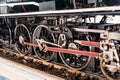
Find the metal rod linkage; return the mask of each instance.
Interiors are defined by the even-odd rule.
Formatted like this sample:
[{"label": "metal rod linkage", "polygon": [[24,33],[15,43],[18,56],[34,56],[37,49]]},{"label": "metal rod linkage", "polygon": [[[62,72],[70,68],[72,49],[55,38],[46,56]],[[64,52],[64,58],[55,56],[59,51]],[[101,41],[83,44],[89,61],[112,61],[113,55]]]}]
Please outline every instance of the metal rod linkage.
[{"label": "metal rod linkage", "polygon": [[90,52],[77,50],[67,49],[59,48],[51,47],[47,47],[47,50],[50,51],[58,52],[65,53],[73,54],[78,55],[82,55],[95,57],[99,57],[100,55],[100,53],[94,52]]},{"label": "metal rod linkage", "polygon": [[95,47],[100,47],[100,43],[98,42],[85,41],[75,40],[73,41],[75,42],[82,45]]},{"label": "metal rod linkage", "polygon": [[[66,49],[53,47],[46,47],[47,52],[48,51],[52,51],[57,52],[66,53],[78,55],[83,55],[88,56],[99,57],[100,55],[100,53],[92,52],[82,51],[78,50]],[[30,43],[26,42],[24,42],[25,45],[34,46],[35,47],[39,47],[39,45],[38,44],[40,43],[37,44]]]}]

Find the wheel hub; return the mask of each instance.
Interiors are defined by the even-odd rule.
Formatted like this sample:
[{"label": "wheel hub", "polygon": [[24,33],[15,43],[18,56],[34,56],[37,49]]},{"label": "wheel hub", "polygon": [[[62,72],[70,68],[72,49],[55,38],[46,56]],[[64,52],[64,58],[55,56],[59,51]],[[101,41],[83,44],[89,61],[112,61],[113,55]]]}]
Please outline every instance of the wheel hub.
[{"label": "wheel hub", "polygon": [[116,67],[112,68],[114,67],[108,67],[108,70],[111,72],[117,72],[118,71],[117,67],[116,63],[115,62],[111,62],[110,66],[116,66]]},{"label": "wheel hub", "polygon": [[[79,50],[76,44],[74,43],[69,43],[68,48],[68,49]],[[77,54],[76,54],[75,55],[79,57],[81,56]]]},{"label": "wheel hub", "polygon": [[70,43],[68,46],[69,49],[77,50],[78,49],[76,45],[74,43]]},{"label": "wheel hub", "polygon": [[19,41],[22,45],[24,43],[24,39],[23,36],[20,35],[19,37]]}]

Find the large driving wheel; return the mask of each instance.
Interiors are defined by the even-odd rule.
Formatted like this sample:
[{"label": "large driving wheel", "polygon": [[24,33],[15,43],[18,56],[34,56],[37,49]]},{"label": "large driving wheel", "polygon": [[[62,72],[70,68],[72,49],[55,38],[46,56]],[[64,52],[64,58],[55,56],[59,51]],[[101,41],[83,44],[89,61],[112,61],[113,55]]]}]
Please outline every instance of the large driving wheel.
[{"label": "large driving wheel", "polygon": [[27,45],[24,45],[24,42],[31,42],[31,38],[30,33],[27,27],[23,24],[18,24],[20,25],[17,25],[14,31],[15,37],[15,47],[18,52],[26,55],[26,54],[30,53],[31,49],[31,46]]},{"label": "large driving wheel", "polygon": [[[36,38],[37,39],[42,39],[46,41],[54,43],[55,41],[54,35],[50,32],[47,26],[43,25],[38,25],[40,26],[36,27],[35,31],[34,29],[33,38],[33,43],[36,44],[37,44]],[[33,48],[35,53],[39,59],[46,60],[47,61],[51,60],[54,56],[55,53],[50,51],[47,51],[47,52],[43,50],[42,51],[38,48],[40,47],[36,47],[34,46]],[[51,46],[53,45],[51,45],[45,44],[50,47]]]},{"label": "large driving wheel", "polygon": [[[90,61],[91,57],[89,56],[79,55],[64,53],[59,53],[60,56],[64,64],[69,67],[73,69],[80,70],[84,69],[88,64]],[[89,51],[90,51],[90,47],[84,46],[82,46],[78,44],[72,42],[68,42],[66,38],[67,43],[66,41],[65,43],[65,39],[63,42],[63,38],[61,35],[58,40],[58,44],[63,46],[63,44],[66,44],[64,48],[72,49],[76,50]],[[84,36],[84,39],[88,40],[88,37],[86,36]]]}]

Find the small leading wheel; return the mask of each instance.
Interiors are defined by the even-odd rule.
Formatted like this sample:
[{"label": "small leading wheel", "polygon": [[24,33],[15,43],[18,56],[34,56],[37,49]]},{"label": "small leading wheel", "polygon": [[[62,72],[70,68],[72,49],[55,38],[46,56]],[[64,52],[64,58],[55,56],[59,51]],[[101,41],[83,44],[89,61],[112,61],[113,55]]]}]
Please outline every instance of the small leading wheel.
[{"label": "small leading wheel", "polygon": [[[46,41],[54,43],[55,41],[54,35],[50,32],[47,26],[43,25],[38,25],[40,26],[36,27],[35,31],[34,29],[33,38],[33,43],[36,44],[37,44],[36,38],[37,39],[42,39]],[[35,53],[39,59],[40,59],[44,60],[49,61],[53,58],[55,53],[50,51],[47,51],[47,52],[43,50],[41,52],[39,48],[40,47],[36,47],[34,46],[33,48]],[[52,46],[47,44],[45,44],[50,47]]]},{"label": "small leading wheel", "polygon": [[[117,67],[112,67],[112,66],[116,66],[117,64],[116,62],[111,62],[109,63],[110,64],[110,66],[105,66],[106,63],[105,60],[102,57],[100,61],[100,67],[102,72],[109,80],[120,80],[120,70],[119,71]],[[110,67],[111,66],[111,67]]]},{"label": "small leading wheel", "polygon": [[[79,55],[64,53],[59,53],[60,56],[64,64],[69,67],[73,69],[80,70],[84,69],[89,63],[91,59],[91,57],[89,56]],[[58,40],[58,44],[65,47],[62,48],[66,48],[76,50],[90,51],[90,47],[84,46],[82,46],[78,44],[72,42],[68,42],[64,35],[60,35]],[[88,39],[86,36],[84,37],[87,39]]]},{"label": "small leading wheel", "polygon": [[18,24],[20,25],[17,25],[14,31],[15,37],[15,47],[18,52],[26,55],[26,54],[30,53],[31,49],[31,46],[27,45],[24,45],[24,42],[31,42],[31,38],[30,33],[27,27],[23,24]]}]

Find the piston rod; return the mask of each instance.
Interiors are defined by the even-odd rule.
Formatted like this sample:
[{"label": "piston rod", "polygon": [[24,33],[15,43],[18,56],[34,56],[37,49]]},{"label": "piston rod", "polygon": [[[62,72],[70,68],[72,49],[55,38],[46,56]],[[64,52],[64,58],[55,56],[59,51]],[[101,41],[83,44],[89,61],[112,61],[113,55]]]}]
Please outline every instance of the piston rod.
[{"label": "piston rod", "polygon": [[[91,56],[95,57],[99,57],[101,53],[92,52],[82,51],[78,50],[66,49],[53,47],[46,47],[46,50],[49,51],[59,52],[64,53],[74,54],[79,55]],[[35,47],[39,47],[39,45],[38,44],[40,43],[37,44],[30,43],[26,42],[24,42],[25,45],[34,46]]]}]

